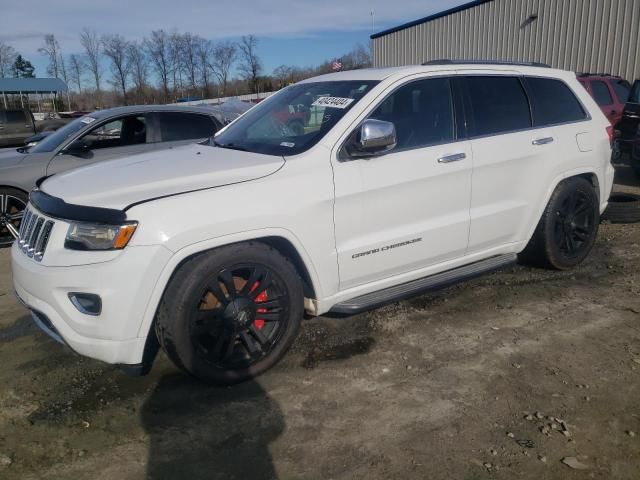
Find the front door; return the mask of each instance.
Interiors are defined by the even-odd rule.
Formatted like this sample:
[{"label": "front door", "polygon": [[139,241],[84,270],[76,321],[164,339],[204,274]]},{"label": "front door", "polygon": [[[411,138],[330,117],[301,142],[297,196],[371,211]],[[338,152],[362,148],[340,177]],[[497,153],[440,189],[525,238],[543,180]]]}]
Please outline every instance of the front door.
[{"label": "front door", "polygon": [[418,269],[463,256],[468,244],[472,162],[472,152],[468,141],[457,141],[450,81],[446,78],[426,78],[412,81],[399,87],[378,104],[367,117],[395,123],[398,141],[396,147],[387,154],[367,159],[339,158],[334,164],[335,202],[335,231],[339,265],[341,289],[345,289]]}]

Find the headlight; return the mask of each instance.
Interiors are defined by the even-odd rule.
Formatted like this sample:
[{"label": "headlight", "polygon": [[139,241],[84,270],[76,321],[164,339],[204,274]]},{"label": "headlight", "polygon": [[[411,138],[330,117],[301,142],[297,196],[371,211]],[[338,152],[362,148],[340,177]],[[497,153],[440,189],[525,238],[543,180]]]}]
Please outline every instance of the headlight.
[{"label": "headlight", "polygon": [[137,227],[137,222],[132,222],[120,226],[86,223],[72,223],[69,227],[65,241],[65,248],[75,250],[105,250],[122,249],[127,245],[134,233]]}]

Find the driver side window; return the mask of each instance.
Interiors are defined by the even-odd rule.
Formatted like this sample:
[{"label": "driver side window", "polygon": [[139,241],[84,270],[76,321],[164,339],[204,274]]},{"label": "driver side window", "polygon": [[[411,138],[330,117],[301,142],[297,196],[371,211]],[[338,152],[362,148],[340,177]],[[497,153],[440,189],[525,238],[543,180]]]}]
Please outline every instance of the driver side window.
[{"label": "driver side window", "polygon": [[393,151],[412,149],[450,142],[454,140],[454,122],[452,97],[449,78],[435,78],[415,81],[399,88],[389,96],[370,114],[369,118],[391,122],[396,126],[397,144]]},{"label": "driver side window", "polygon": [[146,136],[146,124],[145,117],[141,115],[130,116],[119,118],[98,126],[91,130],[80,138],[79,141],[85,144],[92,150],[125,146],[147,143]]}]

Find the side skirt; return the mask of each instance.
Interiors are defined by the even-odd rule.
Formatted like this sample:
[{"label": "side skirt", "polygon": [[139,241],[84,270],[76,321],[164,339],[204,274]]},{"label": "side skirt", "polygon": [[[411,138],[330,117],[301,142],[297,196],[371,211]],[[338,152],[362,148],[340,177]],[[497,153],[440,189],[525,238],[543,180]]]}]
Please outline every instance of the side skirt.
[{"label": "side skirt", "polygon": [[507,254],[496,256],[450,270],[378,291],[356,297],[333,306],[327,315],[342,316],[347,316],[356,314],[427,292],[439,290],[515,264],[517,260],[517,254]]}]

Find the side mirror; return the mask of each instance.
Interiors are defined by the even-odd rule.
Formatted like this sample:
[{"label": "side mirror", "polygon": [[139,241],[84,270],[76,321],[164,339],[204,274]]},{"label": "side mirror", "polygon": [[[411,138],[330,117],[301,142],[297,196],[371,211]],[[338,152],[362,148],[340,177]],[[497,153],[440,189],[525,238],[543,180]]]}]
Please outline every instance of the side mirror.
[{"label": "side mirror", "polygon": [[350,138],[346,146],[347,152],[350,157],[356,158],[369,157],[383,154],[393,149],[397,143],[397,137],[394,123],[385,121],[373,119],[366,119],[358,128]]},{"label": "side mirror", "polygon": [[86,143],[81,141],[75,141],[64,149],[62,153],[83,158],[89,158],[91,151],[90,146]]}]

